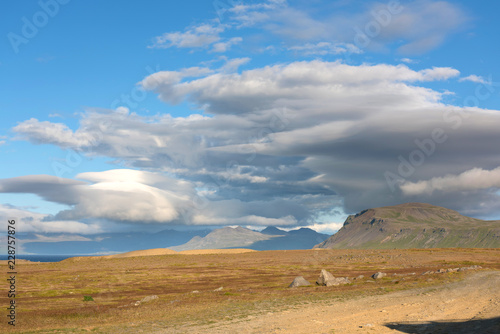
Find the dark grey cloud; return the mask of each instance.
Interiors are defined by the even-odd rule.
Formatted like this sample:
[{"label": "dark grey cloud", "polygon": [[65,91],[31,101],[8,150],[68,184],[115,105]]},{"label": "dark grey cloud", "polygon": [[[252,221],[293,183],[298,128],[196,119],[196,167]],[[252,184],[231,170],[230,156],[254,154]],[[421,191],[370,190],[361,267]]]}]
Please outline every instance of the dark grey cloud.
[{"label": "dark grey cloud", "polygon": [[[370,207],[420,201],[485,215],[500,214],[496,205],[483,205],[498,198],[496,182],[489,187],[465,189],[464,193],[472,196],[451,196],[443,189],[432,193],[403,191],[410,185],[451,174],[458,175],[474,168],[492,170],[500,166],[498,123],[500,112],[473,107],[465,108],[443,104],[442,93],[425,87],[426,82],[436,80],[454,80],[460,73],[454,68],[434,68],[415,71],[403,65],[369,65],[351,66],[336,62],[311,61],[271,66],[237,73],[228,73],[200,69],[154,74],[141,81],[145,88],[156,91],[163,100],[171,103],[185,99],[203,107],[206,113],[174,118],[169,115],[141,116],[120,108],[115,111],[90,110],[83,114],[79,130],[71,131],[62,124],[28,120],[14,128],[18,135],[35,143],[48,143],[94,155],[112,158],[126,167],[140,168],[129,193],[139,188],[144,196],[115,193],[124,184],[118,184],[117,172],[87,175],[82,178],[91,184],[77,194],[82,199],[68,212],[61,213],[60,218],[76,219],[90,213],[95,217],[125,221],[138,221],[140,215],[120,213],[120,204],[98,213],[96,201],[87,201],[90,194],[101,201],[108,199],[135,208],[127,198],[149,210],[150,221],[192,224],[257,224],[289,225],[306,224],[341,207],[349,214]],[[166,209],[158,215],[147,205],[154,197]],[[188,72],[196,72],[198,76],[182,76]]]},{"label": "dark grey cloud", "polygon": [[62,204],[73,205],[79,203],[80,198],[70,190],[86,183],[80,181],[67,179],[62,179],[55,176],[47,175],[32,175],[30,176],[23,176],[6,179],[0,179],[0,193],[28,193],[35,194],[48,201]]}]

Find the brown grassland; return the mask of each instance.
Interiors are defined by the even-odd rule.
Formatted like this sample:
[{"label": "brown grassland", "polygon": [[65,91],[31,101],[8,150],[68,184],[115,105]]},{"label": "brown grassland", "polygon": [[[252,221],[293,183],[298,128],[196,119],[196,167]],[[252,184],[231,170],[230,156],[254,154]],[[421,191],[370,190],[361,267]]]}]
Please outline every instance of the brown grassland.
[{"label": "brown grassland", "polygon": [[[443,274],[421,275],[424,271],[476,265],[491,269],[500,269],[500,249],[426,249],[362,250],[319,250],[312,250],[251,252],[236,254],[180,254],[118,258],[74,258],[55,263],[17,263],[17,315],[15,328],[8,327],[4,309],[0,326],[0,332],[55,333],[85,332],[106,333],[146,333],[166,328],[189,332],[190,327],[243,318],[327,300],[345,300],[356,296],[384,294],[397,290],[433,285],[462,279],[469,272],[455,272]],[[303,276],[314,284],[321,269],[326,269],[338,277],[365,275],[365,278],[344,286],[324,287],[315,286],[291,289],[287,287],[296,276]],[[368,282],[369,276],[378,271],[388,272],[388,276],[375,282]],[[132,303],[150,295],[158,295],[159,299],[136,306]],[[0,297],[1,305],[8,305],[7,293],[2,293]],[[84,296],[91,296],[94,301],[84,301]],[[391,275],[411,273],[415,275]],[[222,286],[222,291],[213,291]],[[8,283],[4,280],[5,289]]]}]

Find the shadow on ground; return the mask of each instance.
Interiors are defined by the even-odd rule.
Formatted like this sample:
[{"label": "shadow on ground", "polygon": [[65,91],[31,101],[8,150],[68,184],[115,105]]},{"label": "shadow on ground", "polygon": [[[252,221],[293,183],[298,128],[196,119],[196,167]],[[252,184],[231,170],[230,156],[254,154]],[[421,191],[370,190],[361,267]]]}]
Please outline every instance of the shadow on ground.
[{"label": "shadow on ground", "polygon": [[454,334],[464,334],[479,333],[483,334],[490,333],[496,334],[500,333],[500,317],[496,317],[489,319],[484,319],[461,321],[460,320],[447,322],[442,321],[428,322],[415,322],[395,323],[385,324],[386,327],[397,330],[404,333],[421,334],[447,333]]}]

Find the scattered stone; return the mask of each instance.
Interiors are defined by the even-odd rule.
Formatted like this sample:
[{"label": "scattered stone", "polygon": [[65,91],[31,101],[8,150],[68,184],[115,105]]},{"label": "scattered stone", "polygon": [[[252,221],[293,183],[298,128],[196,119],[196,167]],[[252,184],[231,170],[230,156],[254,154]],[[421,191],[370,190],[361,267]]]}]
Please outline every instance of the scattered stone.
[{"label": "scattered stone", "polygon": [[388,275],[387,274],[382,272],[378,272],[374,274],[371,277],[375,279],[379,279],[384,277]]},{"label": "scattered stone", "polygon": [[482,267],[477,265],[474,265],[472,266],[459,268],[458,271],[460,272],[468,270],[471,270],[482,269]]},{"label": "scattered stone", "polygon": [[366,324],[364,325],[360,325],[359,328],[370,328],[375,326],[372,324]]},{"label": "scattered stone", "polygon": [[142,303],[140,301],[136,301],[134,304],[134,306],[138,306]]},{"label": "scattered stone", "polygon": [[440,269],[436,272],[439,273],[445,273],[448,271],[445,269]]},{"label": "scattered stone", "polygon": [[299,287],[304,286],[310,286],[311,284],[310,282],[305,279],[305,278],[301,276],[297,276],[289,286],[289,288]]},{"label": "scattered stone", "polygon": [[421,274],[423,275],[427,275],[436,273],[433,271],[427,271],[423,273]]},{"label": "scattered stone", "polygon": [[201,292],[197,290],[196,290],[195,290],[190,293],[196,294]]},{"label": "scattered stone", "polygon": [[343,277],[341,278],[335,278],[331,279],[326,282],[326,286],[335,286],[347,284],[349,284],[352,282],[347,278],[349,277]]},{"label": "scattered stone", "polygon": [[364,278],[364,275],[360,275],[355,278],[353,279],[356,280],[360,280]]},{"label": "scattered stone", "polygon": [[319,285],[326,286],[337,286],[343,284],[350,284],[351,282],[348,277],[345,277],[337,278],[327,271],[323,269],[320,274],[319,279],[315,282]]},{"label": "scattered stone", "polygon": [[320,275],[317,280],[316,283],[317,285],[326,286],[328,281],[333,281],[335,278],[332,274],[324,269],[322,269]]},{"label": "scattered stone", "polygon": [[160,298],[156,295],[152,295],[150,296],[145,297],[139,301],[141,302],[139,303],[144,303],[149,302],[153,300],[159,299]]},{"label": "scattered stone", "polygon": [[220,287],[218,288],[212,291],[217,292],[224,290],[223,289],[223,287]]}]

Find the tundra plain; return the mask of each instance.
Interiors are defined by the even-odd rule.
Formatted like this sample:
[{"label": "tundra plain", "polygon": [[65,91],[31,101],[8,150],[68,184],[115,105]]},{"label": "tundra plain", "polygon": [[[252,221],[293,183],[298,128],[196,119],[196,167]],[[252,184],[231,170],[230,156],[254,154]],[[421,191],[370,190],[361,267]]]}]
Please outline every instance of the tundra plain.
[{"label": "tundra plain", "polygon": [[[453,297],[453,287],[457,287],[455,299],[465,298],[466,294],[459,291],[461,282],[477,293],[484,294],[484,301],[476,300],[465,308],[482,307],[478,312],[464,313],[463,319],[451,314],[452,319],[431,319],[439,324],[447,320],[469,322],[474,320],[497,321],[500,315],[498,289],[500,265],[500,249],[451,249],[407,249],[373,250],[317,249],[312,250],[190,254],[172,254],[126,257],[88,257],[74,258],[54,263],[18,262],[17,269],[16,327],[8,326],[4,314],[0,332],[39,333],[221,333],[233,331],[251,333],[304,333],[315,328],[314,333],[385,332],[409,333],[405,326],[413,330],[411,324],[401,325],[402,313],[405,305],[420,305],[422,311],[414,310],[415,319],[424,319],[417,313],[426,311],[426,293],[444,293],[436,301],[444,311],[456,303],[445,304],[445,297]],[[337,277],[350,277],[352,284],[328,287],[314,285],[321,270],[326,269]],[[296,276],[303,276],[313,284],[309,287],[287,288]],[[479,265],[483,269],[424,274],[424,272],[473,266]],[[349,308],[353,301],[360,315],[336,324],[332,319],[339,319],[353,313]],[[370,276],[377,272],[385,272],[388,276],[374,281]],[[380,298],[395,300],[399,308],[384,304]],[[137,304],[140,299],[154,295],[160,298]],[[0,301],[3,306],[8,304],[7,294],[1,294]],[[365,275],[362,279],[351,280],[360,275]],[[299,316],[308,313],[306,320]],[[377,316],[369,318],[370,311]],[[424,298],[417,302],[413,298]],[[442,315],[434,312],[435,317]]]}]

